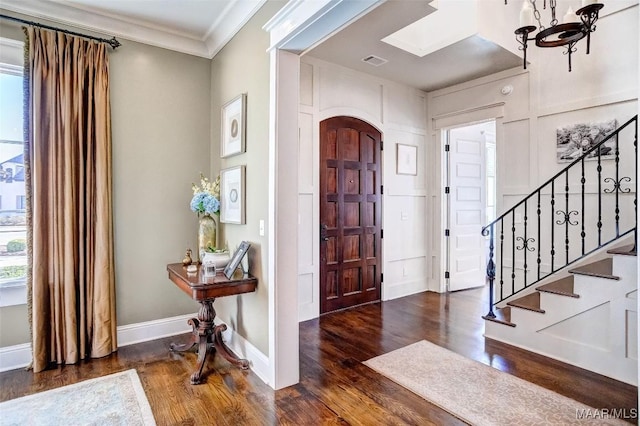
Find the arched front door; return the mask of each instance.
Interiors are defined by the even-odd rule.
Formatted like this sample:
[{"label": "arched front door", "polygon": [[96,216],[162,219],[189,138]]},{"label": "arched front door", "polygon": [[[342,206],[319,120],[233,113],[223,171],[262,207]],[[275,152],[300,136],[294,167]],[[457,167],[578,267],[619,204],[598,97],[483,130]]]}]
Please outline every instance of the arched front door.
[{"label": "arched front door", "polygon": [[381,288],[381,216],[382,208],[381,183],[381,133],[372,126],[359,119],[341,116],[328,119],[320,122],[320,312],[324,313],[361,304],[380,300]]}]

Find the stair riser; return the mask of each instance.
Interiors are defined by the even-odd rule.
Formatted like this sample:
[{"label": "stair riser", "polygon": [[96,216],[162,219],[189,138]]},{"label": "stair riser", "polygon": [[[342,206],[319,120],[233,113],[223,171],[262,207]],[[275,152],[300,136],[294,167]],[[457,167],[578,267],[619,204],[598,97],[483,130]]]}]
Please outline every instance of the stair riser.
[{"label": "stair riser", "polygon": [[627,279],[635,280],[637,281],[638,258],[634,256],[615,255],[613,258],[613,274],[619,277]]},{"label": "stair riser", "polygon": [[614,286],[619,283],[619,281],[605,278],[574,274],[574,292],[580,296],[595,292],[605,292],[611,289],[611,286]]}]

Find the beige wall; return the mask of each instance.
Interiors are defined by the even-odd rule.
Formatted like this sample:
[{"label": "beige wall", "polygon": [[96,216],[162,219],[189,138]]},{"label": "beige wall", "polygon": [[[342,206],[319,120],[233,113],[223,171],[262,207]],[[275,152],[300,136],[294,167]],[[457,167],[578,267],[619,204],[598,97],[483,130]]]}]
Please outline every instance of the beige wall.
[{"label": "beige wall", "polygon": [[[167,279],[166,264],[181,261],[186,247],[196,247],[197,217],[189,208],[191,182],[197,181],[200,171],[207,175],[210,171],[210,60],[170,51],[120,39],[123,45],[110,55],[112,126],[113,138],[113,177],[116,284],[118,326],[196,312],[198,306]],[[0,347],[29,342],[25,305],[0,309]],[[22,30],[3,21],[0,36],[22,40]]]},{"label": "beige wall", "polygon": [[[248,255],[251,274],[258,278],[259,282],[256,292],[248,294],[220,299],[216,302],[217,313],[223,320],[264,354],[269,356],[268,299],[267,262],[268,258],[266,226],[268,217],[268,136],[269,128],[269,54],[265,51],[269,46],[269,35],[261,27],[284,5],[285,1],[269,1],[221,51],[212,61],[211,74],[212,141],[211,154],[212,170],[217,174],[222,169],[242,165],[246,165],[246,197],[245,201],[246,221],[245,225],[221,224],[220,245],[226,245],[232,252],[244,239],[252,244]],[[246,153],[220,160],[220,112],[222,105],[242,93],[247,93],[247,116]],[[265,220],[265,236],[259,236],[259,220]]]}]

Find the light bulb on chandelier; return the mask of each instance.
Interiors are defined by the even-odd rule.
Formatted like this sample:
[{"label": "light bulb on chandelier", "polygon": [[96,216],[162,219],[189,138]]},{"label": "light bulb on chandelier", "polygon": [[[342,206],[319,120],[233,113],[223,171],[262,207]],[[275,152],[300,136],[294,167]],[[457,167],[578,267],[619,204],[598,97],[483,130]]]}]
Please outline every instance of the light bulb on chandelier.
[{"label": "light bulb on chandelier", "polygon": [[[541,22],[541,15],[535,0],[524,0],[519,19],[519,28],[515,30],[516,39],[520,45],[519,49],[523,51],[524,69],[527,69],[527,55],[528,41],[534,41],[537,47],[567,47],[564,53],[568,55],[569,73],[572,69],[571,55],[576,51],[575,45],[578,41],[586,37],[587,41],[586,54],[590,54],[590,43],[591,33],[596,31],[595,23],[598,19],[599,11],[605,6],[596,0],[582,0],[581,7],[574,12],[570,6],[563,17],[562,24],[558,21],[556,14],[557,0],[548,0],[551,11],[551,18],[550,25],[547,29]],[[543,0],[543,9],[547,9],[547,0]],[[539,32],[532,37],[528,37],[537,30]]]}]

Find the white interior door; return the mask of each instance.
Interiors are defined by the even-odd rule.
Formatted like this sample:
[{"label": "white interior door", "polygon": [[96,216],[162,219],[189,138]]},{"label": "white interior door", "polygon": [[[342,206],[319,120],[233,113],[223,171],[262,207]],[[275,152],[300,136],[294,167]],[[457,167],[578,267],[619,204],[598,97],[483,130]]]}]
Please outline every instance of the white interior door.
[{"label": "white interior door", "polygon": [[485,141],[481,126],[470,126],[449,130],[449,184],[450,188],[449,203],[449,290],[453,291],[485,285],[486,270],[485,261],[486,255],[485,240],[480,231],[486,222],[486,189],[485,184],[486,174],[485,169],[486,165],[485,158],[486,154]]}]

